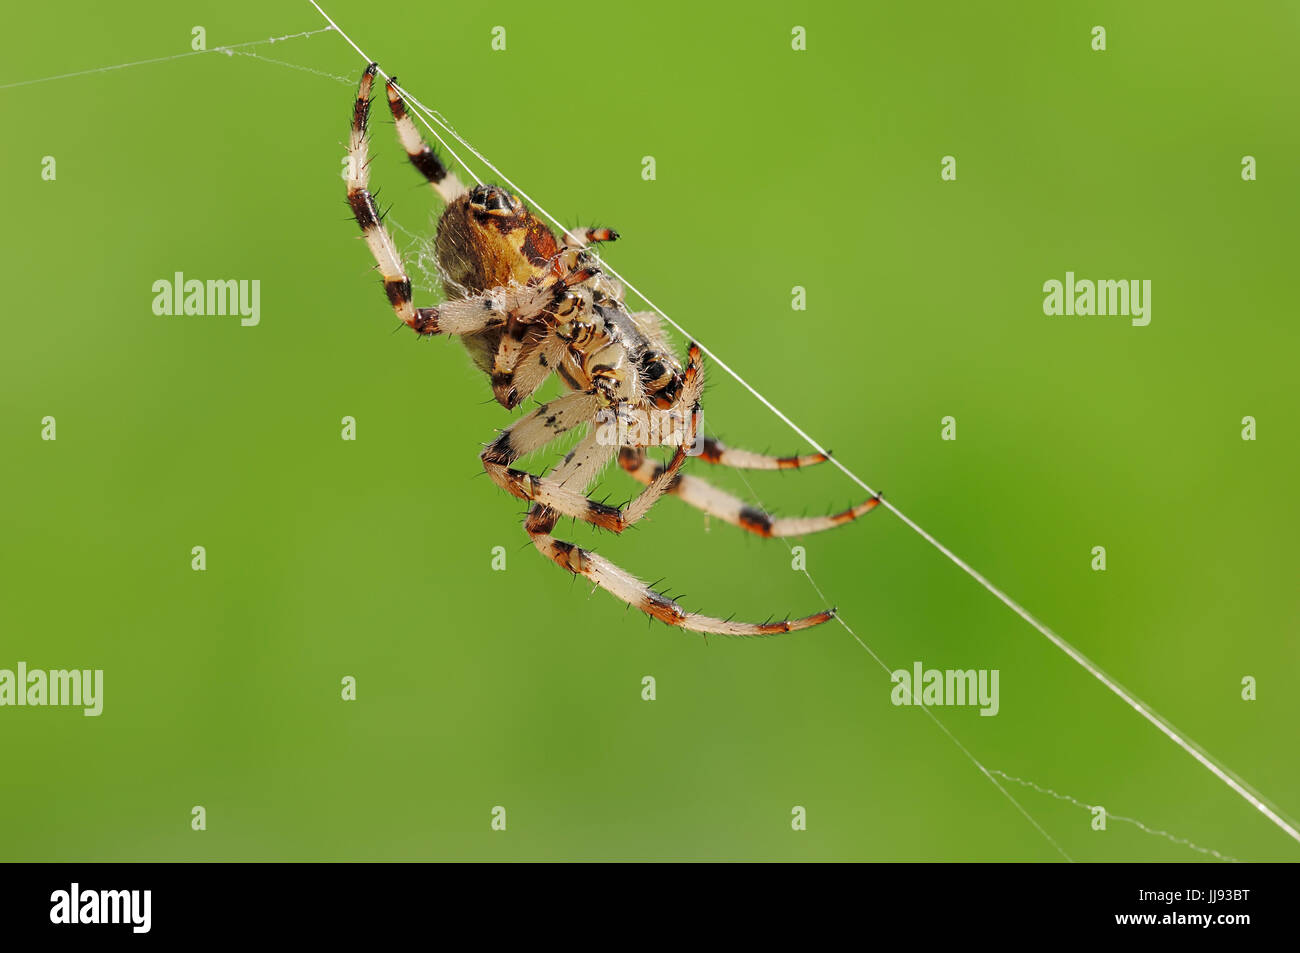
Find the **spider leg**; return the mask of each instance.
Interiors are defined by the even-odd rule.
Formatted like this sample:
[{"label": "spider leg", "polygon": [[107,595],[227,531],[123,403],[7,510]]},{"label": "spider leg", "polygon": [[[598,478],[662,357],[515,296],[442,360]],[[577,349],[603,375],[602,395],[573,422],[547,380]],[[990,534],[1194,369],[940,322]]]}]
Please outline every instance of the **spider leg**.
[{"label": "spider leg", "polygon": [[510,410],[537,391],[553,371],[557,369],[565,359],[568,348],[566,343],[550,330],[541,338],[526,345],[515,366],[501,383],[504,394],[500,393],[495,377],[493,381],[494,393],[499,401]]},{"label": "spider leg", "polygon": [[[594,392],[573,392],[545,404],[504,430],[481,454],[482,465],[495,483],[518,498],[551,502],[565,515],[586,515],[589,502],[583,491],[612,456],[614,448],[603,444],[595,432],[591,433],[568,454],[550,477],[545,478],[510,467],[514,461],[545,446],[562,434],[593,418],[601,404]],[[565,484],[579,473],[583,477],[577,491]]]},{"label": "spider leg", "polygon": [[[542,477],[508,466],[515,460],[551,439],[542,432],[542,427],[570,429],[575,424],[555,419],[553,409],[568,399],[573,407],[583,406],[572,395],[546,405],[501,434],[481,455],[484,468],[500,487],[516,497],[542,505],[562,516],[571,516],[619,534],[643,518],[674,481],[688,456],[698,422],[699,399],[703,389],[703,375],[699,350],[692,344],[690,362],[683,375],[683,382],[677,405],[683,412],[685,427],[672,460],[648,481],[645,489],[626,507],[615,507],[589,499],[585,491],[587,485],[616,449],[613,443],[602,439],[599,430],[589,435],[553,477]],[[565,482],[574,474],[565,468],[575,459],[587,467],[589,476],[576,489]]]},{"label": "spider leg", "polygon": [[836,613],[830,609],[802,618],[766,623],[736,622],[685,611],[679,604],[654,590],[622,568],[590,551],[550,535],[560,515],[547,507],[534,505],[524,525],[536,548],[559,566],[576,575],[582,576],[626,603],[667,624],[696,632],[740,636],[765,636],[806,629],[833,619]]},{"label": "spider leg", "polygon": [[395,123],[399,139],[411,163],[427,180],[445,204],[449,204],[468,191],[454,173],[450,172],[420,134],[406,110],[404,102],[395,86],[396,78],[392,76],[386,84],[387,98]]},{"label": "spider leg", "polygon": [[[740,499],[708,482],[690,475],[680,475],[667,490],[689,504],[709,514],[760,536],[769,538],[799,536],[833,528],[856,519],[875,508],[880,498],[875,497],[842,512],[825,516],[798,518],[777,518],[746,504]],[[665,468],[649,458],[641,448],[626,447],[620,451],[619,464],[639,481],[647,484],[660,478]]]},{"label": "spider leg", "polygon": [[741,469],[768,470],[801,468],[824,462],[829,458],[821,453],[807,455],[778,457],[725,446],[722,442],[711,438],[705,438],[702,442],[704,447],[697,458],[709,463]]},{"label": "spider leg", "polygon": [[[550,368],[559,368],[566,349],[558,346],[553,334],[554,324],[561,314],[571,313],[575,308],[585,312],[590,299],[570,292],[573,288],[596,279],[598,273],[585,254],[573,248],[556,258],[551,275],[542,285],[497,290],[491,294],[504,294],[520,300],[510,309],[495,346],[489,373],[494,396],[502,406],[512,409],[537,389],[550,373]],[[520,366],[531,357],[532,361],[523,381],[515,381]],[[577,390],[578,384],[565,380]],[[538,347],[544,348],[540,354],[536,353]]]},{"label": "spider leg", "polygon": [[534,320],[546,311],[568,287],[589,277],[591,272],[581,267],[557,277],[553,283],[533,288],[496,289],[471,298],[449,302],[438,308],[414,308],[411,285],[392,237],[383,224],[369,188],[369,148],[368,123],[373,82],[378,66],[372,63],[364,71],[354,104],[350,134],[347,191],[348,202],[383,278],[386,294],[398,318],[419,334],[471,334],[505,324],[512,316],[524,320]]},{"label": "spider leg", "polygon": [[369,189],[369,145],[367,132],[371,90],[377,65],[372,63],[364,71],[354,104],[350,135],[347,186],[348,202],[383,278],[386,295],[399,319],[419,333],[431,333],[413,306],[411,295],[411,285],[392,237],[381,222],[379,213]]},{"label": "spider leg", "polygon": [[[525,353],[534,345],[540,343],[536,326],[516,321],[508,322],[503,329],[493,357],[490,379],[494,395],[497,401],[508,409],[512,409],[524,398],[515,382],[515,373]],[[533,339],[528,339],[531,334]]]},{"label": "spider leg", "polygon": [[575,228],[566,231],[562,237],[563,243],[566,247],[574,248],[583,247],[589,244],[616,241],[620,237],[618,232],[609,228],[598,227],[596,228]]},{"label": "spider leg", "polygon": [[385,292],[398,318],[419,334],[471,334],[505,324],[512,315],[531,320],[543,314],[570,285],[586,278],[588,273],[581,270],[563,276],[543,287],[498,289],[470,298],[449,302],[437,308],[415,308],[412,301],[411,285],[392,237],[383,224],[369,188],[369,148],[368,125],[372,85],[378,66],[372,63],[363,73],[354,104],[349,143],[348,202],[383,278]]},{"label": "spider leg", "polygon": [[418,310],[419,319],[424,329],[421,333],[443,333],[455,335],[466,335],[496,328],[503,328],[513,320],[518,326],[538,326],[571,285],[583,280],[584,272],[576,272],[562,277],[548,284],[533,286],[512,286],[492,289],[471,297],[447,301],[435,308],[422,308]]},{"label": "spider leg", "polygon": [[596,393],[586,391],[568,393],[543,404],[502,431],[480,454],[486,468],[487,463],[506,465],[521,457],[540,449],[562,434],[593,418],[601,405]]},{"label": "spider leg", "polygon": [[[697,632],[742,636],[771,635],[810,628],[834,618],[834,609],[797,619],[765,623],[735,622],[690,612],[602,557],[550,535],[562,514],[588,519],[592,502],[584,494],[613,447],[602,443],[596,433],[589,434],[568,456],[547,481],[508,467],[506,463],[549,442],[559,433],[579,424],[583,412],[594,413],[599,403],[596,395],[577,391],[553,401],[513,425],[483,452],[484,464],[490,473],[502,474],[532,495],[514,494],[535,500],[524,526],[537,550],[563,568],[582,576],[628,604],[665,623]],[[678,405],[685,408],[690,428],[669,465],[651,480],[651,484],[624,512],[624,526],[638,519],[676,479],[694,435],[703,380],[699,349],[692,345]],[[567,513],[541,502],[541,498],[566,504]],[[568,480],[581,476],[577,490],[567,486]]]}]

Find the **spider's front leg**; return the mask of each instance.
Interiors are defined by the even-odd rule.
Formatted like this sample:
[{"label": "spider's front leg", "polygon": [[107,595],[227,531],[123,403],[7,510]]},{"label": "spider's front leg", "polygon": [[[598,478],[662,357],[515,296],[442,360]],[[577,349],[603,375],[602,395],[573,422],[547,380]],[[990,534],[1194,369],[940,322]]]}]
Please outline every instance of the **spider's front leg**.
[{"label": "spider's front leg", "polygon": [[378,67],[372,62],[363,73],[354,104],[349,142],[347,186],[347,200],[382,276],[386,295],[399,319],[419,333],[431,333],[417,313],[412,302],[410,282],[393,239],[384,225],[369,188],[369,151],[368,122],[373,81]]},{"label": "spider's front leg", "polygon": [[496,289],[475,297],[448,303],[438,308],[414,308],[410,281],[391,235],[383,224],[369,187],[369,146],[368,123],[373,83],[378,67],[372,63],[364,71],[353,107],[349,144],[347,187],[348,202],[382,276],[386,295],[399,319],[419,334],[472,334],[505,324],[513,319],[524,324],[537,321],[563,297],[569,287],[585,281],[597,273],[585,254],[579,251],[566,252],[563,263],[557,259],[554,277],[541,286]]},{"label": "spider's front leg", "polygon": [[399,140],[413,166],[423,175],[445,204],[449,204],[467,191],[455,174],[449,171],[438,156],[423,138],[408,114],[405,104],[397,89],[397,77],[390,77],[386,85],[387,97]]}]

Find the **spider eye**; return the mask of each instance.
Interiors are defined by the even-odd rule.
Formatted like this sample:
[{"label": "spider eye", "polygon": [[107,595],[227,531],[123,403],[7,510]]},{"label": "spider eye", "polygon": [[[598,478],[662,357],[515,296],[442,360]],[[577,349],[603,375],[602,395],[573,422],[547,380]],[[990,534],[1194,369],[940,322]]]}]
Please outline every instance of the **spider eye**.
[{"label": "spider eye", "polygon": [[502,216],[516,214],[520,211],[520,205],[514,197],[504,190],[496,186],[477,185],[470,193],[470,205],[477,211],[482,213]]},{"label": "spider eye", "polygon": [[655,362],[645,368],[647,377],[653,382],[657,382],[663,379],[667,373],[663,363]]}]

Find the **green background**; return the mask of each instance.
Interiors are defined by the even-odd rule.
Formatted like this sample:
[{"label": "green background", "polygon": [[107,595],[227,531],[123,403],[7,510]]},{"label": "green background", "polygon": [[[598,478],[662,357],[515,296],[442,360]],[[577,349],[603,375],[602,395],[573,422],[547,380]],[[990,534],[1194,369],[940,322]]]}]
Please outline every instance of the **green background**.
[{"label": "green background", "polygon": [[[2,90],[4,319],[0,324],[0,666],[104,668],[105,711],[0,708],[0,858],[73,860],[714,858],[1052,861],[1062,857],[918,709],[891,706],[889,678],[839,625],[766,641],[703,639],[655,625],[564,575],[527,546],[520,505],[478,475],[477,449],[509,420],[457,343],[399,334],[348,214],[339,175],[358,56],[330,33],[247,50],[329,75],[218,53]],[[742,15],[702,5],[359,4],[326,7],[364,48],[554,213],[621,230],[608,260],[876,488],[1290,813],[1300,813],[1297,670],[1295,353],[1296,13],[1282,4],[756,4]],[[809,570],[847,622],[892,667],[999,668],[1002,713],[935,712],[985,765],[1243,859],[1297,860],[1298,846],[888,513],[805,541]],[[26,4],[9,10],[0,84],[189,51],[191,26],[204,25],[210,47],[318,28],[306,3]],[[823,606],[780,542],[756,539],[667,499],[637,532],[597,540],[601,552],[703,611],[756,619]],[[1119,822],[1094,833],[1087,810],[1013,785],[1014,795],[1074,860],[1200,860],[1204,855]],[[1153,322],[1043,316],[1041,284],[1065,274],[1153,281]],[[151,283],[173,275],[261,280],[261,322],[153,315]],[[715,366],[704,410],[708,428],[736,445],[794,453],[801,441]],[[437,203],[404,158],[378,106],[372,179],[397,223],[426,234]],[[747,477],[776,512],[832,511],[862,494],[833,468]],[[615,500],[634,488],[617,469],[604,479]],[[508,808],[508,831],[488,830],[493,805]],[[957,157],[958,181],[940,181],[941,156]],[[1108,51],[1089,49],[1093,24],[1108,28]],[[358,701],[339,700],[342,676],[358,678]],[[792,25],[808,28],[808,51],[790,50]],[[1259,181],[1241,181],[1244,154],[1258,157]],[[957,417],[958,441],[939,440],[942,416]],[[207,572],[190,571],[192,546],[207,547]],[[1094,545],[1108,548],[1108,571],[1089,570]],[[1240,700],[1242,676],[1258,678],[1258,701]],[[208,830],[190,830],[191,806],[207,808]],[[57,417],[57,442],[39,439],[43,416]],[[358,420],[357,442],[340,440],[342,416]],[[506,547],[508,571],[490,571],[492,547]],[[792,286],[807,287],[807,311],[791,311]],[[657,678],[658,700],[641,701],[642,676]],[[808,830],[791,831],[792,806],[807,808]],[[507,27],[507,52],[489,49],[496,24]],[[1258,419],[1258,441],[1240,439],[1245,414]],[[642,156],[656,157],[658,180],[641,180]],[[57,180],[41,181],[44,155],[57,157]],[[736,474],[709,475],[748,496]]]}]

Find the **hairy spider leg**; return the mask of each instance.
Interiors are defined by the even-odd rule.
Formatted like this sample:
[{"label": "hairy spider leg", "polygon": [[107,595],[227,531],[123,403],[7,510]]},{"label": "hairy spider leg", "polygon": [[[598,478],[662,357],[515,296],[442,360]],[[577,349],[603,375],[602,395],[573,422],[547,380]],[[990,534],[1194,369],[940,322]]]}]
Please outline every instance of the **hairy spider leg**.
[{"label": "hairy spider leg", "polygon": [[[509,466],[517,459],[541,447],[560,434],[572,428],[585,419],[593,423],[600,406],[592,393],[571,394],[546,404],[501,433],[481,454],[483,465],[495,483],[515,497],[545,506],[560,515],[573,517],[619,534],[643,518],[676,478],[693,443],[703,385],[703,376],[699,350],[692,345],[690,362],[685,372],[679,403],[687,419],[686,429],[669,464],[626,507],[614,507],[588,498],[586,488],[618,449],[612,443],[602,442],[599,429],[595,427],[552,477],[541,477]],[[565,485],[581,466],[587,468],[577,488]]]},{"label": "hairy spider leg", "polygon": [[739,636],[766,636],[811,628],[835,618],[835,611],[830,609],[805,617],[765,623],[738,622],[686,611],[676,602],[657,592],[622,568],[594,553],[551,535],[559,516],[553,509],[534,504],[524,525],[536,548],[563,569],[584,577],[622,601],[669,625],[700,633]]},{"label": "hairy spider leg", "polygon": [[385,293],[399,319],[418,333],[432,333],[416,311],[412,302],[411,285],[392,237],[383,224],[369,189],[369,154],[368,123],[372,83],[378,66],[372,63],[364,71],[353,107],[348,153],[347,200],[383,278]]},{"label": "hairy spider leg", "polygon": [[541,318],[568,288],[591,277],[592,271],[575,262],[575,268],[562,271],[550,285],[492,290],[469,298],[448,302],[436,308],[415,308],[412,301],[411,284],[394,241],[382,222],[369,187],[369,146],[368,123],[373,82],[379,66],[371,63],[363,73],[354,103],[350,130],[347,187],[348,202],[382,276],[386,295],[399,319],[421,335],[439,334],[468,335],[506,325],[512,319],[523,324]]},{"label": "hairy spider leg", "polygon": [[517,404],[533,395],[556,369],[560,367],[568,352],[568,344],[556,335],[553,329],[548,329],[543,337],[533,342],[526,342],[524,351],[511,374],[510,388],[507,392],[507,398]]},{"label": "hairy spider leg", "polygon": [[605,227],[579,228],[568,229],[561,238],[566,247],[584,247],[589,244],[618,241],[620,234],[613,229]]},{"label": "hairy spider leg", "polygon": [[740,469],[769,470],[802,468],[825,462],[829,457],[821,453],[793,456],[773,456],[725,446],[721,441],[706,437],[703,441],[702,451],[697,458],[705,462]]},{"label": "hairy spider leg", "polygon": [[[555,537],[551,534],[562,515],[585,516],[536,501],[525,522],[525,528],[537,549],[562,568],[587,579],[629,605],[669,625],[703,633],[739,636],[766,636],[807,629],[834,618],[834,610],[827,610],[802,618],[763,623],[737,622],[686,611],[678,603],[655,591],[622,568],[590,551]],[[603,448],[598,446],[593,433],[587,437],[555,472],[550,481],[562,488],[570,478],[581,475],[581,491],[597,476]],[[625,525],[635,521],[679,478],[678,469],[685,460],[685,447],[689,441],[684,441],[674,455],[673,462],[654,478],[646,491],[655,490],[653,498],[646,498],[645,493],[625,510]],[[686,409],[694,425],[702,380],[699,349],[691,344],[690,361],[686,373],[690,385],[684,385],[681,402],[690,402]],[[578,494],[578,490],[566,489],[568,493]]]},{"label": "hairy spider leg", "polygon": [[[684,474],[673,482],[668,491],[688,504],[729,523],[766,538],[799,536],[827,530],[851,521],[873,510],[879,503],[879,497],[874,497],[856,506],[832,515],[800,518],[777,518],[745,503],[735,496],[700,478]],[[642,448],[621,448],[619,464],[639,481],[646,484],[659,478],[664,466],[648,457]]]},{"label": "hairy spider leg", "polygon": [[449,204],[457,198],[466,193],[467,189],[454,173],[449,170],[420,134],[406,109],[405,104],[396,87],[396,77],[391,77],[386,84],[387,97],[399,140],[413,166],[423,175],[445,204]]}]

